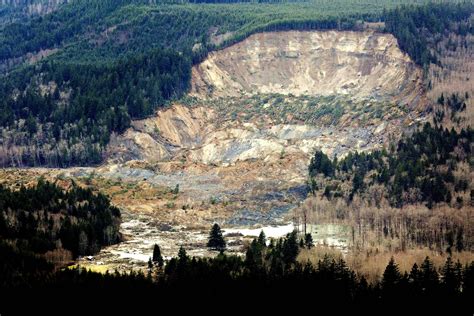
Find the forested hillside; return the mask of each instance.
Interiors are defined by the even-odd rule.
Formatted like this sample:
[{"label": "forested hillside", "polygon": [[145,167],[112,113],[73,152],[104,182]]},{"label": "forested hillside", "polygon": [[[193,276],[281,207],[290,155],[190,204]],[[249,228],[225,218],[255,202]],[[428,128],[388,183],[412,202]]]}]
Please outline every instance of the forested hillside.
[{"label": "forested hillside", "polygon": [[471,182],[472,176],[472,145],[474,141],[472,129],[462,130],[458,133],[454,129],[448,130],[438,126],[433,127],[427,123],[424,127],[389,148],[368,153],[351,153],[342,159],[331,159],[320,151],[316,152],[309,165],[310,184],[313,194],[320,203],[314,210],[316,218],[344,222],[354,226],[353,236],[354,242],[360,237],[363,243],[370,243],[372,239],[380,241],[382,237],[396,240],[394,247],[404,250],[409,247],[424,246],[450,252],[455,251],[472,250],[472,232],[470,214],[472,210],[474,189]]},{"label": "forested hillside", "polygon": [[[378,184],[384,185],[387,189],[387,195],[374,200],[373,204],[379,204],[381,198],[385,198],[394,206],[400,207],[407,204],[424,202],[430,207],[439,202],[464,204],[462,202],[471,203],[456,194],[466,192],[469,188],[469,182],[460,175],[457,179],[454,174],[460,164],[469,164],[472,155],[471,148],[474,141],[474,135],[472,129],[462,130],[459,134],[454,130],[449,131],[426,124],[422,129],[406,139],[400,141],[396,148],[368,153],[352,153],[340,160],[331,161],[326,155],[318,151],[312,159],[309,168],[309,173],[313,178],[319,174],[331,179],[347,179],[347,172],[352,175],[352,187],[347,198],[352,199],[355,194],[365,192],[371,185]],[[341,196],[342,192],[326,187],[324,194],[329,198],[334,195]],[[313,187],[319,187],[315,181]]]},{"label": "forested hillside", "polygon": [[429,5],[416,7],[408,6],[403,6],[393,10],[384,13],[384,20],[386,24],[386,30],[397,37],[401,49],[407,52],[415,62],[426,67],[431,63],[439,63],[435,48],[438,42],[442,39],[442,35],[451,31],[462,36],[474,33],[473,27],[469,21],[470,17],[473,12],[472,4],[448,6],[444,4],[431,4]]},{"label": "forested hillside", "polygon": [[69,190],[64,190],[55,184],[40,179],[36,186],[29,188],[23,187],[12,189],[0,186],[0,235],[2,247],[5,249],[9,247],[27,257],[40,256],[52,263],[63,265],[74,258],[85,255],[94,254],[99,251],[101,247],[119,242],[122,238],[119,232],[120,216],[120,211],[112,205],[107,197],[101,194],[95,194],[89,189],[84,189],[73,184]]},{"label": "forested hillside", "polygon": [[[388,11],[403,3],[399,1],[361,3],[345,0],[334,1],[318,0],[305,2],[261,3],[225,3],[203,4],[183,3],[175,4],[145,1],[96,1],[88,0],[62,5],[54,12],[44,16],[8,23],[0,29],[0,68],[2,79],[0,85],[0,124],[2,128],[2,143],[0,155],[0,164],[4,166],[62,166],[96,164],[104,159],[104,150],[112,133],[120,133],[129,126],[131,119],[148,116],[158,107],[165,105],[170,100],[181,97],[189,87],[191,65],[199,61],[211,50],[231,44],[259,31],[297,29],[334,29],[357,30],[364,28],[362,21],[382,21],[387,17],[387,29],[400,38],[403,48],[421,65],[429,60],[425,44],[414,50],[407,42],[413,40],[422,42],[426,35],[416,31],[434,19],[446,21],[464,19],[472,10],[472,5],[439,5],[437,10],[423,9],[419,24],[398,23],[400,15],[409,18],[414,6],[393,12]],[[438,31],[428,28],[432,35]]]},{"label": "forested hillside", "polygon": [[38,16],[42,16],[52,12],[58,9],[62,5],[66,3],[72,2],[72,0],[2,0],[0,3],[0,26],[17,21],[24,21]]}]

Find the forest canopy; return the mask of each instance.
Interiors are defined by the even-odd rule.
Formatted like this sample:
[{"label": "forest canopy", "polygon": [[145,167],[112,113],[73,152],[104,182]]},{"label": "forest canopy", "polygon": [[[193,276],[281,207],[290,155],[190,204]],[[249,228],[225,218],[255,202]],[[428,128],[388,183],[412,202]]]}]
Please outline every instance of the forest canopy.
[{"label": "forest canopy", "polygon": [[3,242],[8,242],[23,252],[41,255],[57,255],[65,260],[80,256],[94,254],[98,252],[102,246],[114,244],[122,240],[119,232],[120,216],[119,209],[111,205],[109,199],[103,194],[96,194],[90,189],[85,189],[73,184],[69,190],[64,190],[55,184],[40,179],[37,185],[29,188],[22,186],[16,190],[0,186],[0,237]]}]

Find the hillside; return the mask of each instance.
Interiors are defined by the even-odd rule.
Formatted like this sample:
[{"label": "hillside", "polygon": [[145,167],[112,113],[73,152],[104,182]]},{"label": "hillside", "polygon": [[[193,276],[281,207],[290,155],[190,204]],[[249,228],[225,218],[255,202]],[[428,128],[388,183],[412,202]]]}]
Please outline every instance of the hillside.
[{"label": "hillside", "polygon": [[191,95],[201,97],[208,94],[212,97],[238,96],[244,94],[285,94],[313,96],[348,95],[353,99],[370,98],[393,101],[393,96],[401,99],[406,95],[410,95],[403,103],[410,104],[421,88],[420,82],[422,74],[409,57],[400,50],[395,38],[387,34],[330,31],[324,32],[309,32],[298,32],[259,33],[251,36],[245,40],[223,50],[210,54],[206,60],[193,68]]},{"label": "hillside", "polygon": [[33,18],[51,13],[58,9],[61,5],[72,2],[70,0],[2,0],[0,3],[0,26],[6,24],[18,21],[24,21],[30,18]]},{"label": "hillside", "polygon": [[226,4],[168,4],[138,0],[134,1],[77,1],[61,6],[54,12],[43,17],[33,17],[25,21],[8,23],[0,29],[0,70],[2,77],[0,88],[0,125],[4,134],[0,162],[4,166],[40,166],[61,167],[97,164],[103,161],[106,148],[112,134],[121,133],[130,126],[130,120],[150,116],[157,109],[186,94],[191,84],[190,66],[201,61],[209,52],[241,40],[256,32],[295,29],[318,29],[359,30],[365,28],[363,22],[383,20],[383,9],[394,8],[400,1],[373,2],[370,6],[346,0],[333,1],[321,0],[305,3],[286,3],[270,4],[248,3]]},{"label": "hillside", "polygon": [[214,53],[192,69],[191,99],[185,101],[192,104],[190,109],[176,103],[171,109],[160,111],[157,117],[133,122],[132,127],[122,136],[111,142],[110,155],[122,162],[128,159],[142,159],[153,162],[184,157],[192,162],[205,163],[231,163],[253,159],[279,159],[282,152],[287,156],[312,153],[316,147],[323,148],[325,152],[343,155],[350,149],[364,150],[378,148],[401,133],[402,126],[407,127],[422,119],[427,106],[421,82],[421,70],[404,54],[400,51],[393,37],[381,34],[349,32],[308,32],[293,32],[262,33]]},{"label": "hillside", "polygon": [[[192,69],[192,87],[190,95],[157,112],[156,116],[131,122],[131,126],[122,135],[113,135],[106,151],[107,162],[96,168],[72,168],[63,170],[39,169],[16,177],[9,171],[4,178],[18,181],[41,175],[53,179],[59,176],[76,179],[89,186],[93,184],[103,192],[112,195],[112,201],[123,210],[125,229],[132,239],[103,252],[97,260],[116,268],[124,260],[120,256],[145,259],[148,248],[137,247],[137,243],[147,244],[159,237],[165,255],[178,251],[178,239],[187,244],[190,253],[200,255],[204,254],[200,240],[204,229],[215,220],[229,226],[282,225],[292,216],[291,210],[306,198],[308,191],[306,184],[308,162],[316,149],[340,158],[355,150],[370,151],[382,148],[428,117],[428,105],[422,84],[422,71],[398,47],[392,36],[373,32],[323,31],[290,31],[258,34],[214,53]],[[321,69],[332,81],[332,86],[315,84],[314,73],[300,74],[301,69]],[[273,85],[263,85],[266,77],[281,83],[272,91]],[[292,78],[300,78],[296,85],[282,90]],[[238,252],[243,241],[236,237],[233,250]],[[173,227],[173,233],[161,231],[159,227]],[[239,81],[221,81],[222,76],[232,77]],[[261,91],[241,87],[262,86]],[[297,53],[292,43],[301,43]],[[229,86],[212,88],[223,82]],[[140,266],[133,259],[131,264]]]},{"label": "hillside", "polygon": [[[141,290],[162,300],[166,295],[207,296],[206,303],[224,294],[227,302],[235,297],[282,293],[329,303],[379,306],[450,306],[452,313],[469,306],[474,282],[473,101],[472,71],[474,3],[461,1],[355,0],[30,0],[0,1],[0,286],[19,298],[46,294],[56,302],[63,300],[50,292],[56,289],[75,300],[80,295],[95,298],[94,291],[124,295]],[[300,286],[310,286],[314,291],[300,291]]]}]

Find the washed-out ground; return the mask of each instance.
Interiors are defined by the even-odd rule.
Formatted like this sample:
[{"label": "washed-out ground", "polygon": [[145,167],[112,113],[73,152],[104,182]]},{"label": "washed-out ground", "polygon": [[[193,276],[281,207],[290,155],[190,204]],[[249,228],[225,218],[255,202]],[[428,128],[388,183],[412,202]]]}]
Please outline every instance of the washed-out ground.
[{"label": "washed-out ground", "polygon": [[[306,197],[308,190],[303,177],[299,178],[299,186],[285,181],[276,181],[271,177],[249,182],[245,185],[229,189],[236,182],[245,183],[243,177],[245,173],[228,178],[211,175],[217,170],[207,171],[201,177],[197,175],[189,175],[187,169],[178,174],[131,168],[124,166],[114,166],[109,173],[109,167],[96,169],[80,169],[62,175],[85,181],[92,182],[94,186],[101,187],[122,210],[122,219],[121,230],[124,236],[122,243],[105,248],[96,256],[79,259],[79,265],[98,271],[112,270],[127,271],[134,269],[145,269],[155,243],[159,245],[165,258],[170,258],[176,255],[182,245],[191,256],[213,256],[217,253],[207,249],[206,245],[211,225],[216,221],[220,224],[227,242],[227,253],[241,255],[245,254],[245,246],[263,230],[267,237],[276,239],[284,236],[296,228],[292,222],[293,210]],[[337,247],[342,250],[347,248],[345,232],[330,225],[307,226],[312,233],[316,243]],[[179,192],[175,193],[176,184],[179,184]],[[153,192],[150,196],[146,191]]]},{"label": "washed-out ground", "polygon": [[[177,255],[179,247],[183,246],[189,255],[199,257],[216,255],[217,253],[207,249],[206,245],[209,231],[204,229],[190,229],[185,226],[164,226],[148,215],[123,212],[123,222],[121,226],[122,233],[126,236],[126,240],[122,243],[104,248],[98,255],[80,259],[79,264],[83,267],[98,271],[113,270],[123,271],[140,270],[147,268],[147,262],[152,255],[153,245],[158,243],[166,260]],[[250,226],[236,226],[224,224],[223,229],[224,236],[227,242],[227,254],[244,255],[246,245],[263,231],[268,238],[279,239],[297,228],[290,222],[272,225],[263,225],[257,224]],[[344,226],[330,224],[313,225],[309,231],[313,236],[315,244],[324,245],[346,252],[348,248],[348,233]]]},{"label": "washed-out ground", "polygon": [[[179,174],[154,171],[149,169],[126,166],[112,166],[108,165],[97,168],[80,168],[58,169],[37,168],[25,169],[0,169],[0,183],[7,186],[34,185],[42,177],[66,188],[72,184],[72,179],[77,185],[90,187],[109,196],[114,204],[120,208],[122,216],[121,231],[125,240],[118,244],[103,248],[98,254],[80,259],[76,262],[83,267],[102,272],[115,270],[124,271],[146,269],[148,259],[152,256],[153,244],[160,245],[164,257],[168,259],[176,255],[182,245],[191,256],[213,256],[217,253],[208,250],[206,245],[210,228],[215,221],[221,225],[228,245],[227,253],[231,254],[244,255],[246,245],[263,230],[268,238],[280,238],[297,228],[292,224],[293,209],[305,198],[308,192],[304,177],[298,178],[298,184],[285,181],[277,181],[271,177],[253,181],[244,182],[245,172],[231,177],[213,177],[206,171],[203,177],[188,175],[188,169]],[[308,225],[307,230],[312,233],[316,243],[330,245],[342,250],[347,249],[347,231],[343,228],[333,225]],[[240,182],[245,185],[229,190],[235,182]],[[179,192],[176,192],[176,184],[179,184]],[[209,185],[209,177],[214,183]]]}]

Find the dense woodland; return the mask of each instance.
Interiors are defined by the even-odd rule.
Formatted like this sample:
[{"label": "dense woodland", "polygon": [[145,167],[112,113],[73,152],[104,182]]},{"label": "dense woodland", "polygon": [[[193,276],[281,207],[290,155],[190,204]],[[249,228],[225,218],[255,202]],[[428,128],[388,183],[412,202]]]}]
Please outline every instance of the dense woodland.
[{"label": "dense woodland", "polygon": [[[3,249],[10,247],[13,251],[25,254],[27,258],[39,255],[54,263],[64,264],[78,256],[88,255],[97,253],[102,246],[114,244],[121,240],[121,234],[119,233],[120,211],[112,205],[107,197],[101,194],[95,194],[89,189],[84,189],[74,184],[69,190],[64,190],[55,184],[40,180],[36,186],[29,188],[23,187],[11,189],[0,186],[0,237]],[[2,256],[2,260],[7,257]]]},{"label": "dense woodland", "polygon": [[[111,133],[121,133],[129,126],[131,118],[139,118],[152,114],[157,104],[162,104],[168,99],[181,96],[188,88],[190,76],[190,60],[173,51],[155,50],[145,55],[141,54],[121,59],[109,65],[96,64],[92,65],[70,64],[51,62],[41,64],[39,69],[28,69],[8,78],[13,80],[2,85],[4,95],[8,95],[8,91],[19,90],[24,92],[3,99],[0,123],[3,127],[1,165],[34,166],[43,165],[64,167],[72,165],[95,164],[102,160],[102,152],[109,141]],[[43,82],[50,83],[40,92],[32,88],[31,79],[37,71],[41,71]]]},{"label": "dense woodland", "polygon": [[474,44],[472,45],[474,30],[472,23],[473,6],[472,2],[466,2],[457,6],[447,6],[443,4],[431,4],[427,6],[409,7],[405,6],[386,12],[385,17],[386,30],[395,35],[401,48],[408,53],[413,60],[423,67],[426,91],[432,102],[436,122],[448,127],[455,126],[458,130],[472,125],[474,118],[471,108],[474,103],[468,96],[474,93],[473,86],[470,80],[473,69]]},{"label": "dense woodland", "polygon": [[342,159],[331,159],[320,151],[316,152],[309,165],[310,184],[314,196],[320,200],[318,205],[311,206],[317,217],[349,222],[353,227],[353,240],[356,234],[366,236],[369,241],[368,232],[375,232],[373,238],[379,241],[392,238],[398,239],[401,243],[395,249],[403,249],[411,245],[423,245],[444,251],[459,251],[473,249],[470,213],[472,208],[474,190],[471,183],[472,147],[474,134],[470,128],[459,132],[431,126],[428,122],[423,128],[404,138],[388,150],[379,150],[368,153],[351,153]]},{"label": "dense woodland", "polygon": [[25,287],[34,291],[40,288],[48,293],[61,289],[66,301],[71,300],[71,294],[87,292],[89,294],[98,292],[115,293],[115,298],[129,293],[130,289],[143,297],[175,297],[201,299],[211,299],[217,304],[230,297],[238,297],[244,293],[248,295],[257,295],[260,299],[280,297],[286,299],[286,303],[310,299],[320,306],[335,302],[349,306],[375,307],[379,304],[392,304],[402,301],[410,305],[412,309],[417,306],[427,308],[441,298],[449,304],[451,311],[469,311],[470,307],[469,303],[474,291],[474,262],[465,266],[453,261],[449,258],[440,270],[435,268],[431,260],[427,257],[420,266],[414,264],[410,273],[402,273],[393,258],[388,264],[380,281],[375,284],[368,283],[363,276],[359,276],[349,269],[344,260],[336,260],[326,257],[315,264],[297,262],[296,257],[304,245],[300,246],[295,231],[285,238],[270,241],[269,245],[263,233],[253,241],[244,258],[221,253],[214,258],[190,258],[184,248],[180,249],[177,257],[171,259],[164,267],[158,264],[150,266],[148,274],[134,272],[125,274],[115,273],[100,274],[86,271],[80,268],[63,270],[55,273],[48,270],[46,262],[41,259],[25,256],[3,243],[0,247],[1,256],[9,259],[1,263],[2,272],[21,267],[25,269],[22,278],[11,279],[12,273],[0,273],[0,284],[10,289],[9,295],[14,296],[20,289],[23,297],[31,292],[25,292]]},{"label": "dense woodland", "polygon": [[[354,30],[363,29],[361,21],[386,21],[386,29],[398,37],[401,47],[421,66],[433,61],[426,38],[435,37],[453,21],[465,20],[473,11],[473,4],[432,4],[425,6],[409,6],[391,10],[404,1],[387,1],[365,4],[344,0],[333,1],[317,0],[307,2],[257,3],[233,3],[194,4],[185,2],[133,1],[89,1],[74,1],[59,7],[53,13],[8,23],[0,28],[0,123],[1,129],[0,166],[65,166],[97,164],[103,160],[106,146],[112,133],[122,133],[130,124],[130,119],[146,117],[171,100],[182,96],[189,87],[191,65],[201,60],[209,51],[230,45],[256,32],[295,29],[333,29]],[[472,33],[472,28],[459,23],[459,33]]]},{"label": "dense woodland", "polygon": [[[350,153],[342,159],[330,160],[323,152],[317,151],[309,164],[309,174],[313,179],[312,185],[314,189],[318,189],[318,184],[314,177],[320,173],[328,179],[345,181],[350,179],[352,186],[347,197],[349,201],[358,193],[366,192],[373,185],[379,184],[386,187],[387,191],[386,197],[392,206],[401,207],[406,204],[424,202],[430,208],[435,204],[440,202],[453,203],[470,203],[470,200],[464,201],[456,193],[470,193],[470,184],[466,178],[456,178],[454,174],[460,164],[470,164],[472,155],[472,145],[474,141],[474,134],[471,128],[458,133],[454,129],[448,130],[438,126],[433,127],[427,122],[424,127],[410,136],[399,141],[396,147],[388,150],[377,150],[370,153]],[[343,196],[344,193],[329,185],[323,188],[325,197]],[[375,199],[374,204],[381,203]]]},{"label": "dense woodland", "polygon": [[473,35],[474,29],[470,23],[456,23],[454,22],[468,21],[473,11],[473,3],[465,2],[467,3],[455,5],[438,4],[432,3],[428,5],[416,7],[412,6],[402,6],[393,10],[384,13],[384,19],[386,26],[386,30],[394,35],[397,39],[401,49],[408,53],[413,60],[420,65],[427,67],[431,63],[438,63],[436,53],[431,51],[442,38],[442,35],[451,31],[459,35],[463,36],[469,33]]}]

